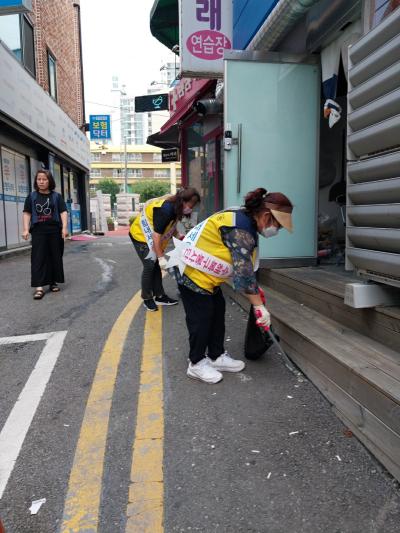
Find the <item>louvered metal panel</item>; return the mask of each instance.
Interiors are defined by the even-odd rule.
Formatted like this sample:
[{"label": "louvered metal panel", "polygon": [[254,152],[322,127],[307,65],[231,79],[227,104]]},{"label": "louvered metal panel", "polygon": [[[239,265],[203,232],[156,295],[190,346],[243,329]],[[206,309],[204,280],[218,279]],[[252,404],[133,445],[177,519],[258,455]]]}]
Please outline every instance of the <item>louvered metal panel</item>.
[{"label": "louvered metal panel", "polygon": [[353,110],[365,105],[374,100],[398,88],[400,76],[400,60],[385,70],[380,72],[359,86],[355,85],[353,90],[351,90],[348,96],[348,100],[350,105]]},{"label": "louvered metal panel", "polygon": [[358,270],[362,270],[367,276],[370,272],[375,280],[378,273],[382,278],[382,281],[398,286],[400,286],[400,254],[396,254],[379,251],[375,251],[357,248],[348,247],[347,254],[352,263],[357,265]]},{"label": "louvered metal panel", "polygon": [[348,195],[352,203],[355,204],[361,205],[389,203],[400,203],[400,177],[384,180],[374,181],[358,184],[352,184],[348,185]]},{"label": "louvered metal panel", "polygon": [[400,115],[400,87],[398,89],[389,93],[378,99],[373,101],[365,106],[364,106],[349,114],[348,119],[349,125],[353,131],[356,131],[378,123],[396,115]]},{"label": "louvered metal panel", "polygon": [[375,228],[365,227],[349,227],[348,232],[349,243],[352,247],[378,251],[389,252],[400,254],[400,229]]},{"label": "louvered metal panel", "polygon": [[347,207],[347,215],[351,223],[356,226],[390,228],[400,228],[400,204],[379,204],[377,205],[352,205]]},{"label": "louvered metal panel", "polygon": [[400,35],[397,35],[386,44],[364,59],[349,71],[349,78],[352,85],[359,85],[367,80],[374,75],[389,67],[400,60]]},{"label": "louvered metal panel", "polygon": [[356,161],[350,161],[347,168],[348,174],[349,184],[354,183],[358,183],[378,180],[392,178],[400,176],[400,151],[390,153],[377,157],[372,157],[367,159]]},{"label": "louvered metal panel", "polygon": [[400,115],[397,115],[386,120],[368,127],[348,136],[348,145],[355,156],[361,156],[381,151],[393,147],[400,146]]},{"label": "louvered metal panel", "polygon": [[355,65],[360,62],[369,55],[375,52],[379,48],[383,46],[390,40],[400,34],[400,10],[396,10],[381,23],[369,32],[350,48],[349,55],[352,64]]},{"label": "louvered metal panel", "polygon": [[346,269],[355,269],[361,275],[367,278],[400,287],[400,9],[398,9],[349,49],[348,139],[347,196]]}]

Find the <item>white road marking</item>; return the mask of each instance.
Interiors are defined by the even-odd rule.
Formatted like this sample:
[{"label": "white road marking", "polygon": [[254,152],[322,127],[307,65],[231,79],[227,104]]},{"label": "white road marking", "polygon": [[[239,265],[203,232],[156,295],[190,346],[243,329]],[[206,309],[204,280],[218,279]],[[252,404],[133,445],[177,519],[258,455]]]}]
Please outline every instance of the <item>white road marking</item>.
[{"label": "white road marking", "polygon": [[34,368],[7,419],[0,433],[0,499],[1,499],[19,454],[25,438],[51,375],[62,348],[67,331],[60,331],[40,334],[0,338],[0,345],[7,345],[15,343],[23,343],[47,340],[45,345]]},{"label": "white road marking", "polygon": [[94,257],[95,261],[100,264],[101,267],[103,271],[102,274],[102,281],[105,285],[106,284],[112,281],[113,266],[109,265],[106,261],[100,258]]}]

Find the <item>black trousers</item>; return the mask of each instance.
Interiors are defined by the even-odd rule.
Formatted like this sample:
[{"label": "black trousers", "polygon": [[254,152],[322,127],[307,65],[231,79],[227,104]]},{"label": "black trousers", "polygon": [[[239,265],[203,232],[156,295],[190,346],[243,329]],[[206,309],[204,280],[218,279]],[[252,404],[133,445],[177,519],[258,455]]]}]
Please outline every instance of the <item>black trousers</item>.
[{"label": "black trousers", "polygon": [[204,295],[193,291],[183,285],[179,285],[182,301],[186,315],[186,321],[189,333],[189,343],[190,345],[189,358],[194,365],[206,356],[206,351],[209,358],[215,360],[224,352],[225,322],[225,300],[220,288],[212,296]]},{"label": "black trousers", "polygon": [[144,300],[163,296],[165,293],[162,282],[161,270],[159,265],[158,260],[154,261],[150,259],[145,259],[149,252],[147,244],[135,240],[129,235],[137,253],[143,265],[143,268],[141,280],[141,295]]},{"label": "black trousers", "polygon": [[57,229],[55,232],[43,233],[32,231],[31,266],[31,286],[36,287],[48,285],[55,283],[64,283],[63,257],[64,245],[64,241],[61,236],[61,230]]}]

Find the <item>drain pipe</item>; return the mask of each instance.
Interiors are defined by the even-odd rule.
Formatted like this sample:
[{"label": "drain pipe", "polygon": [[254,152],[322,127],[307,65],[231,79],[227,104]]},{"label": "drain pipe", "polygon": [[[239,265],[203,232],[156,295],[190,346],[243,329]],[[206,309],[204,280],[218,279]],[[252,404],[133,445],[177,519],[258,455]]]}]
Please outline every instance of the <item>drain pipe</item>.
[{"label": "drain pipe", "polygon": [[311,7],[320,0],[280,0],[251,41],[245,50],[260,50],[267,51],[273,49],[278,43]]}]

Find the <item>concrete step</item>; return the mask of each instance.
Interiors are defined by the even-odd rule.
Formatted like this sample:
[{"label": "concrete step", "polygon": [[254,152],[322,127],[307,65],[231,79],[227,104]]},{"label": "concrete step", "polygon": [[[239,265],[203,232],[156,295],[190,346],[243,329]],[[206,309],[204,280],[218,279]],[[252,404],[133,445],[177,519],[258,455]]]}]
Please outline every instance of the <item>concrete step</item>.
[{"label": "concrete step", "polygon": [[295,301],[315,310],[327,317],[368,337],[381,343],[394,350],[400,351],[400,307],[379,307],[367,309],[354,309],[344,304],[345,285],[356,280],[344,272],[336,272],[320,267],[312,267],[308,268],[294,268],[265,270],[260,270],[260,282],[267,287],[267,293],[270,287],[287,296]]},{"label": "concrete step", "polygon": [[[267,287],[267,305],[272,315],[274,327],[280,336],[283,348],[294,362],[328,399],[339,417],[391,473],[396,479],[400,480],[400,354],[322,314],[307,306]],[[229,289],[230,296],[244,307],[249,308],[246,300],[236,295]]]}]

